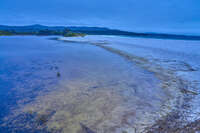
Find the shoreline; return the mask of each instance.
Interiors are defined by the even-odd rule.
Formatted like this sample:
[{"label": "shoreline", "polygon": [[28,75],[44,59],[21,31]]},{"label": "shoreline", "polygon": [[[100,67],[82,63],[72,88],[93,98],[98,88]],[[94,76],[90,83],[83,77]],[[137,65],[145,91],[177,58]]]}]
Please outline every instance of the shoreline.
[{"label": "shoreline", "polygon": [[[58,40],[62,41],[79,42],[83,43],[87,43],[91,44],[118,55],[129,61],[130,61],[143,68],[151,72],[155,73],[156,77],[162,81],[163,90],[164,89],[171,90],[172,94],[176,92],[175,98],[172,100],[170,100],[164,105],[162,117],[159,118],[154,125],[151,126],[146,128],[143,132],[151,133],[158,132],[166,133],[171,132],[177,133],[182,132],[193,131],[197,131],[198,124],[196,127],[194,126],[190,128],[190,127],[186,125],[195,125],[195,123],[199,121],[197,120],[193,121],[195,122],[190,122],[184,121],[186,116],[182,116],[187,114],[184,113],[191,113],[186,111],[191,108],[189,106],[191,101],[195,95],[199,95],[198,93],[191,90],[190,89],[192,86],[190,82],[177,75],[175,71],[172,71],[162,67],[158,65],[159,63],[154,62],[144,58],[142,57],[132,55],[134,54],[129,54],[121,50],[110,47],[109,46],[109,41],[103,40],[98,41],[90,40],[86,40],[78,38],[77,41],[76,40],[75,38],[71,38],[67,39],[59,38]],[[172,109],[168,109],[169,103],[173,105],[174,103],[174,108]],[[187,131],[184,131],[185,128],[187,128]],[[193,69],[191,69],[191,71],[196,71]]]},{"label": "shoreline", "polygon": [[[145,40],[139,39],[135,42],[133,38],[129,38],[110,36],[97,36],[64,38],[58,36],[57,39],[38,37],[12,37],[8,39],[20,40],[19,47],[22,43],[23,47],[27,48],[27,43],[32,39],[34,43],[28,43],[31,46],[35,46],[42,49],[41,54],[47,50],[50,52],[42,61],[40,56],[36,62],[39,72],[32,70],[32,66],[27,65],[27,74],[30,68],[32,74],[39,74],[37,80],[47,75],[42,72],[46,72],[50,77],[45,79],[49,82],[54,79],[58,82],[51,86],[43,82],[44,86],[40,88],[45,92],[40,93],[34,100],[27,104],[23,104],[23,101],[30,100],[28,96],[20,99],[19,108],[13,108],[10,115],[6,116],[4,120],[4,127],[12,131],[21,131],[19,130],[50,132],[66,132],[70,130],[74,133],[81,131],[85,132],[90,131],[96,133],[100,131],[107,133],[115,132],[116,133],[151,133],[158,132],[167,133],[172,132],[177,133],[189,131],[198,131],[198,120],[194,117],[199,114],[194,114],[193,106],[199,107],[193,104],[194,99],[199,96],[198,88],[188,79],[184,77],[181,73],[194,73],[198,72],[198,67],[194,67],[190,62],[183,62],[176,59],[170,60],[139,55],[144,53],[152,54],[146,50],[156,48],[143,47],[143,42],[150,42],[151,39]],[[32,86],[28,87],[29,83],[35,82],[33,79],[24,84],[29,88],[23,88],[32,91]],[[16,62],[20,67],[24,66],[20,62]],[[22,78],[26,78],[19,73],[18,76]],[[155,40],[158,41],[165,41],[170,42],[167,40]],[[33,55],[38,55],[36,50]],[[8,38],[4,40],[4,46]],[[58,71],[61,75],[58,78]],[[43,65],[44,70],[40,69]],[[160,52],[164,54],[165,50]],[[45,69],[46,65],[49,69]],[[21,93],[19,87],[19,94]],[[33,62],[27,62],[28,64]],[[22,125],[23,129],[20,128]]]}]

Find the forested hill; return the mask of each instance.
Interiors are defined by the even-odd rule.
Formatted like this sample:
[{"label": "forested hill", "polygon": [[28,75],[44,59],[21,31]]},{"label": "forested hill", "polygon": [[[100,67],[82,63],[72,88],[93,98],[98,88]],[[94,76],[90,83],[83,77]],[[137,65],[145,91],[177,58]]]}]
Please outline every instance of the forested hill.
[{"label": "forested hill", "polygon": [[10,26],[0,25],[0,34],[1,36],[4,32],[6,36],[7,35],[63,35],[70,31],[71,32],[78,33],[82,33],[90,35],[115,35],[128,36],[137,37],[156,38],[163,38],[176,39],[195,40],[200,40],[200,36],[181,35],[172,34],[154,33],[141,33],[125,31],[118,30],[106,28],[98,27],[85,27],[73,26],[69,27],[61,26],[47,26],[36,24],[37,25],[21,26]]}]

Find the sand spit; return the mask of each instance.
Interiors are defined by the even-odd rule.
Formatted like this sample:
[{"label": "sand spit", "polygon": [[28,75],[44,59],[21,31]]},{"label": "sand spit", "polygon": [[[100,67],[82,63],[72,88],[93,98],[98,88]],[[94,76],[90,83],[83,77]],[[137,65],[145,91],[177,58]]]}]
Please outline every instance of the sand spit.
[{"label": "sand spit", "polygon": [[[161,80],[162,84],[162,88],[166,90],[173,98],[168,100],[163,106],[164,107],[162,113],[163,113],[159,120],[158,120],[151,126],[145,128],[145,130],[140,130],[137,132],[160,133],[172,133],[170,132],[179,133],[188,133],[192,133],[200,130],[198,122],[198,119],[196,120],[191,117],[193,113],[192,111],[191,104],[192,99],[197,95],[199,95],[198,91],[194,91],[198,89],[196,85],[178,75],[177,76],[177,71],[181,71],[192,72],[196,70],[186,63],[172,64],[171,66],[170,62],[166,62],[166,66],[163,66],[163,62],[159,62],[159,60],[155,59],[151,59],[133,55],[123,51],[123,50],[113,48],[109,46],[110,42],[109,38],[113,38],[112,37],[101,37],[101,39],[94,40],[98,37],[93,37],[94,41],[91,39],[92,37],[85,38],[80,39],[70,38],[69,41],[88,43],[99,47],[123,57],[127,60],[132,62],[141,67],[151,72],[155,73],[156,77]],[[58,40],[68,41],[68,38],[59,38]],[[179,68],[177,70],[177,64]],[[192,121],[188,121],[189,118]]]}]

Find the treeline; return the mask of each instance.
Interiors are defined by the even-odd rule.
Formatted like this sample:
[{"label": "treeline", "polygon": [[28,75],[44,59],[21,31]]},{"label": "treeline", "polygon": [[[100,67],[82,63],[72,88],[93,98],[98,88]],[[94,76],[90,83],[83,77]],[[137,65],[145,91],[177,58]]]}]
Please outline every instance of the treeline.
[{"label": "treeline", "polygon": [[20,31],[10,30],[6,31],[0,30],[0,36],[16,35],[34,35],[41,36],[56,35],[68,37],[76,37],[80,36],[82,37],[86,36],[86,34],[78,32],[72,32],[66,29],[64,30],[53,30],[45,29],[45,30],[29,31]]},{"label": "treeline", "polygon": [[7,31],[1,31],[0,29],[0,36],[4,35],[9,36],[7,35],[12,35],[12,33]]},{"label": "treeline", "polygon": [[58,30],[59,31],[46,29],[45,30],[31,31],[19,31],[21,32],[13,30],[3,31],[1,29],[0,34],[1,35],[64,35],[68,33],[70,31],[66,30],[62,30],[64,31]]},{"label": "treeline", "polygon": [[8,35],[59,35],[67,37],[72,37],[89,35],[116,35],[125,36],[138,37],[147,38],[170,39],[174,39],[193,40],[200,40],[200,36],[190,35],[178,35],[174,34],[156,33],[141,33],[125,31],[118,30],[105,28],[97,27],[75,27],[55,26],[46,26],[35,24],[37,25],[23,26],[8,26],[0,25],[0,33],[1,37],[3,35],[7,36]]}]

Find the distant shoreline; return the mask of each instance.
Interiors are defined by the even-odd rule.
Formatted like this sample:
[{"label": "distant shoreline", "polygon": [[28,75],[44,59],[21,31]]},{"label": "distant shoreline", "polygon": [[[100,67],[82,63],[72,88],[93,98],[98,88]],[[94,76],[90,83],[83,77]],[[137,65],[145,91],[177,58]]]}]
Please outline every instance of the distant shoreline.
[{"label": "distant shoreline", "polygon": [[[185,40],[200,40],[200,36],[192,35],[171,34],[165,33],[148,33],[132,32],[119,30],[106,28],[98,27],[80,27],[76,26],[72,27],[58,26],[46,26],[40,25],[36,24],[38,25],[22,26],[8,26],[0,25],[0,32],[0,36],[5,35],[3,36],[14,35],[63,35],[63,32],[64,34],[66,30],[76,33],[78,33],[90,35],[112,35],[125,36],[134,37],[149,38],[166,39]],[[2,32],[6,32],[5,34],[1,33]]]}]

